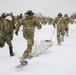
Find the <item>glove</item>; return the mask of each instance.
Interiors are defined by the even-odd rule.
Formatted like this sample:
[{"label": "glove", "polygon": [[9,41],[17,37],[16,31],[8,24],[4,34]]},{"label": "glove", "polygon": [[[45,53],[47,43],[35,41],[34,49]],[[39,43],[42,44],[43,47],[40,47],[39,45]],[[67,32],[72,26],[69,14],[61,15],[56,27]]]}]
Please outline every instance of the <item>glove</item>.
[{"label": "glove", "polygon": [[15,25],[13,28],[14,29],[16,29]]},{"label": "glove", "polygon": [[15,31],[15,34],[18,35],[18,31]]},{"label": "glove", "polygon": [[8,34],[12,41],[13,38],[13,35],[10,33],[12,32],[8,33]]}]

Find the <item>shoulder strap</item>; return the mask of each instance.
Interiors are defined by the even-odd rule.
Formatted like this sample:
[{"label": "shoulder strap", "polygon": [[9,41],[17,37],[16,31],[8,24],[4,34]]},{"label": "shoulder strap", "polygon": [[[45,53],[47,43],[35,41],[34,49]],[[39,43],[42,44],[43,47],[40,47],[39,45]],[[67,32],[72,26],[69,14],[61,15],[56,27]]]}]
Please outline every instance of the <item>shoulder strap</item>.
[{"label": "shoulder strap", "polygon": [[62,17],[58,20],[57,25],[58,25],[62,18]]}]

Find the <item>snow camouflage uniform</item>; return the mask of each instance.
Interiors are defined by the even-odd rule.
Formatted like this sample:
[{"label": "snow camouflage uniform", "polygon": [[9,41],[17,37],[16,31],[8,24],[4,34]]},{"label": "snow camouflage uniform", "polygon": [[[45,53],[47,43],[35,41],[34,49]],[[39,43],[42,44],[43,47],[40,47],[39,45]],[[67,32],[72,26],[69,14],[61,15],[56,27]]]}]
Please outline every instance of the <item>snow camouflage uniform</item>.
[{"label": "snow camouflage uniform", "polygon": [[38,27],[36,28],[41,29],[42,26],[41,25],[39,22],[39,20],[38,22],[34,16],[33,17],[34,13],[30,10],[29,10],[25,13],[26,15],[25,19],[22,19],[16,23],[16,29],[15,34],[18,35],[18,32],[21,25],[23,25],[23,36],[27,41],[27,47],[23,54],[22,58],[20,60],[21,64],[24,60],[25,62],[25,60],[29,55],[30,51],[31,52],[33,44],[34,44],[34,35],[35,27]]},{"label": "snow camouflage uniform", "polygon": [[[61,45],[61,42],[60,37],[61,39],[61,36],[64,41],[65,29],[65,22],[64,17],[63,19],[61,12],[60,14],[59,12],[58,17],[56,17],[53,21],[54,28],[56,26],[57,30],[57,44],[60,45]],[[55,25],[55,24],[56,24],[56,25]]]},{"label": "snow camouflage uniform", "polygon": [[12,35],[11,22],[10,21],[6,19],[1,17],[0,20],[0,47],[4,47],[6,41],[7,45],[8,43],[9,48],[10,56],[13,56],[14,55],[11,41],[12,37]]},{"label": "snow camouflage uniform", "polygon": [[68,36],[69,27],[69,23],[73,24],[73,20],[72,22],[71,18],[68,17],[68,14],[65,14],[64,17],[66,24],[65,26],[66,36]]}]

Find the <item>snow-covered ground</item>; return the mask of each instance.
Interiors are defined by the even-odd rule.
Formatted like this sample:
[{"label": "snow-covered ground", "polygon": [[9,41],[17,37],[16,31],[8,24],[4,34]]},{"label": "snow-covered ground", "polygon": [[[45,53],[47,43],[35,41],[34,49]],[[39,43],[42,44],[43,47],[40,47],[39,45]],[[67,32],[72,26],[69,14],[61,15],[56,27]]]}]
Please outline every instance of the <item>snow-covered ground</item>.
[{"label": "snow-covered ground", "polygon": [[51,39],[53,42],[53,46],[51,47],[45,52],[39,56],[37,57],[32,58],[34,59],[27,59],[28,63],[28,65],[21,69],[16,69],[15,66],[18,66],[16,65],[20,64],[19,59],[19,57],[21,57],[23,53],[26,48],[27,44],[25,39],[23,38],[22,34],[22,30],[21,28],[18,36],[14,35],[13,42],[12,40],[13,45],[13,49],[16,54],[15,56],[11,57],[9,55],[9,50],[7,45],[6,43],[4,48],[0,48],[0,75],[76,75],[76,48],[75,50],[76,46],[76,24],[72,24],[74,25],[70,25],[69,28],[70,28],[69,33],[69,37],[66,37],[65,35],[65,40],[62,44],[61,46],[57,46],[56,38],[56,34],[52,33],[54,32],[53,26],[52,28],[52,25],[43,25],[42,29],[41,30],[37,30],[36,28],[35,33],[35,37],[34,39],[38,41],[39,43],[41,39],[42,40]]}]

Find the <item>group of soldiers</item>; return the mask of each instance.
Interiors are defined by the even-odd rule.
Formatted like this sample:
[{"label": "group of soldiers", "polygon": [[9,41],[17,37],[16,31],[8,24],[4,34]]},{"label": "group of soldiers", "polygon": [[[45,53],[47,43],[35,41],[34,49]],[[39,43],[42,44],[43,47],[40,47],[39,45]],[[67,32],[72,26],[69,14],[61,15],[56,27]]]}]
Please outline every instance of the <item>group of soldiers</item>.
[{"label": "group of soldiers", "polygon": [[[42,24],[47,24],[45,23],[51,24],[55,27],[53,28],[56,28],[57,32],[57,44],[60,45],[61,45],[61,41],[60,38],[61,40],[61,36],[64,41],[65,31],[67,36],[68,36],[68,34],[69,26],[68,26],[70,22],[72,24],[73,22],[68,16],[66,13],[64,16],[60,13],[58,13],[57,17],[55,19],[51,18],[47,19],[49,20],[43,19],[39,20],[38,18],[37,20],[35,13],[34,14],[32,10],[28,10],[25,14],[25,17],[22,16],[22,12],[20,15],[14,16],[13,13],[6,13],[8,14],[4,13],[0,16],[0,47],[4,47],[6,41],[7,45],[8,43],[10,56],[14,56],[15,55],[13,51],[13,47],[12,43],[14,30],[15,30],[15,34],[18,35],[19,30],[22,24],[23,26],[23,31],[22,29],[23,33],[23,37],[27,40],[27,47],[22,56],[20,59],[21,64],[24,65],[28,62],[24,60],[29,56],[29,55],[31,51],[34,44],[34,33],[36,26],[39,30],[40,29],[42,28]],[[9,16],[13,19],[11,20],[7,19],[8,15]]]},{"label": "group of soldiers", "polygon": [[56,28],[57,32],[57,44],[60,45],[62,44],[60,43],[64,41],[64,36],[66,36],[64,35],[69,36],[69,23],[73,24],[73,20],[68,16],[68,14],[63,15],[60,13],[58,13],[57,17],[54,19],[52,25],[53,23],[54,28]]},{"label": "group of soldiers", "polygon": [[[4,13],[0,16],[0,47],[4,47],[6,41],[7,45],[8,43],[9,48],[10,56],[14,56],[15,55],[13,51],[13,47],[12,43],[14,28],[15,30],[15,34],[18,35],[18,32],[22,24],[23,26],[23,31],[22,29],[23,33],[23,37],[27,40],[27,47],[22,56],[20,60],[21,64],[24,65],[26,64],[26,61],[24,61],[29,55],[30,51],[31,52],[33,44],[34,44],[34,32],[36,27],[39,29],[41,29],[42,25],[40,23],[35,17],[34,14],[36,13],[34,13],[30,10],[29,10],[24,14],[26,15],[24,19],[22,16],[22,14],[16,16],[18,17],[15,17],[11,12],[10,14],[6,13],[8,14]],[[7,19],[8,15],[9,16],[13,19],[11,20]]]}]

